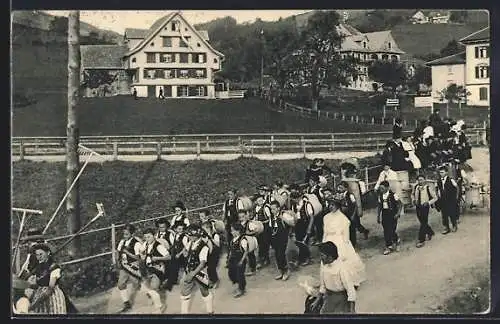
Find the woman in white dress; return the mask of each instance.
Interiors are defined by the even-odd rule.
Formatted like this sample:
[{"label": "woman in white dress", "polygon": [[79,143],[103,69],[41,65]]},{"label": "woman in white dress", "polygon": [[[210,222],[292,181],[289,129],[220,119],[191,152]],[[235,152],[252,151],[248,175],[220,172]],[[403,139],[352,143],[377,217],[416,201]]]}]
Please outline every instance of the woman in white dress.
[{"label": "woman in white dress", "polygon": [[359,255],[356,252],[350,240],[349,234],[350,220],[340,211],[341,201],[335,196],[329,198],[327,202],[330,212],[324,216],[323,225],[324,234],[322,242],[332,241],[338,248],[339,259],[346,264],[347,267],[356,286],[358,286],[366,280],[366,273],[365,266]]},{"label": "woman in white dress", "polygon": [[408,153],[408,156],[407,160],[412,163],[413,168],[417,170],[421,168],[421,162],[420,160],[415,153],[415,147],[413,143],[413,139],[410,135],[406,140],[402,142],[403,149]]}]

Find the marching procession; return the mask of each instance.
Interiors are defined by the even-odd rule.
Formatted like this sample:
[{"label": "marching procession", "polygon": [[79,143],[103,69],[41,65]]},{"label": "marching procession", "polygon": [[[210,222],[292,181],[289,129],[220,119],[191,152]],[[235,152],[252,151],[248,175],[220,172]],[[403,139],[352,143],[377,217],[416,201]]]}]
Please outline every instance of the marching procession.
[{"label": "marching procession", "polygon": [[[434,208],[442,214],[443,236],[458,230],[461,199],[470,207],[479,205],[479,185],[472,175],[466,161],[471,158],[471,150],[464,133],[465,122],[441,121],[438,111],[415,130],[413,136],[403,139],[401,126],[396,122],[393,131],[393,139],[387,142],[382,158],[383,168],[372,191],[368,190],[368,184],[357,178],[359,164],[355,158],[344,160],[340,167],[340,174],[336,174],[326,166],[324,159],[315,159],[305,172],[305,183],[288,185],[282,180],[276,181],[272,187],[260,185],[253,196],[241,196],[235,188],[229,189],[222,210],[222,218],[202,209],[195,218],[188,219],[188,211],[181,200],[171,207],[176,214],[172,219],[162,218],[157,220],[154,227],[139,231],[132,224],[124,227],[117,248],[118,281],[116,285],[123,303],[121,313],[131,310],[138,290],[144,289],[153,306],[152,313],[164,313],[174,286],[180,285],[181,314],[189,314],[194,294],[199,290],[207,313],[214,314],[214,291],[221,285],[219,271],[225,269],[233,286],[233,298],[243,298],[247,292],[247,276],[258,276],[259,270],[274,264],[276,268],[275,280],[287,281],[295,273],[300,273],[300,268],[314,265],[311,250],[316,248],[320,256],[318,278],[299,276],[299,283],[306,290],[305,314],[355,313],[356,292],[367,279],[364,263],[356,251],[358,233],[365,239],[374,234],[362,225],[363,197],[374,192],[377,200],[376,223],[381,224],[384,242],[381,252],[386,255],[399,251],[402,243],[397,231],[398,220],[410,206],[414,206],[420,226],[415,236],[417,249],[423,247],[435,234],[428,222],[430,208]],[[78,312],[58,283],[63,271],[53,258],[50,247],[40,232],[30,231],[23,241],[31,246],[26,261],[14,282],[15,295],[13,305],[16,314],[66,314]],[[433,182],[431,173],[438,177]]]}]

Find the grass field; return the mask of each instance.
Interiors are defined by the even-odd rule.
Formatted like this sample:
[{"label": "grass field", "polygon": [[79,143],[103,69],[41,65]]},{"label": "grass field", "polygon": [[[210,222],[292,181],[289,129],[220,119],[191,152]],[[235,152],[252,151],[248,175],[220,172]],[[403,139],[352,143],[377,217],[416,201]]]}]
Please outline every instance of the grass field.
[{"label": "grass field", "polygon": [[[245,100],[240,99],[228,100],[186,100],[178,99],[161,101],[153,98],[141,98],[137,100],[127,96],[92,98],[83,98],[79,108],[80,135],[91,135],[189,134],[240,133],[303,132],[320,132],[367,131],[388,130],[387,126],[375,125],[368,126],[352,124],[340,121],[321,121],[308,119],[292,114],[286,114],[270,111],[259,99],[253,98]],[[60,94],[49,94],[42,97],[35,104],[23,107],[14,108],[13,115],[13,136],[66,136],[66,97]]]},{"label": "grass field", "polygon": [[[241,158],[233,161],[207,161],[135,163],[129,162],[107,162],[102,165],[96,164],[89,165],[80,179],[81,209],[82,224],[86,224],[96,213],[95,202],[103,202],[108,215],[91,227],[96,228],[159,216],[171,213],[171,207],[176,200],[182,199],[188,208],[196,208],[222,202],[226,191],[230,188],[238,189],[241,194],[253,194],[257,185],[270,184],[278,179],[283,179],[290,183],[303,180],[305,167],[311,162],[303,159],[270,162],[256,159]],[[25,162],[13,162],[12,206],[42,210],[44,214],[39,218],[33,218],[27,226],[44,226],[65,192],[65,163]],[[115,281],[110,279],[110,257],[96,259],[91,262],[68,266],[66,270],[65,282],[70,293],[76,296],[84,293],[100,291],[114,285]],[[110,232],[106,231],[82,236],[83,256],[91,255],[110,250]],[[65,215],[62,211],[50,232],[50,236],[66,234]],[[361,160],[361,166],[379,164],[379,159],[375,157]],[[326,164],[338,171],[340,160],[327,160]],[[17,233],[18,222],[14,222],[13,233]],[[66,256],[62,255],[58,261],[64,261]],[[150,221],[146,226],[154,226]],[[215,217],[221,216],[216,212]]]}]

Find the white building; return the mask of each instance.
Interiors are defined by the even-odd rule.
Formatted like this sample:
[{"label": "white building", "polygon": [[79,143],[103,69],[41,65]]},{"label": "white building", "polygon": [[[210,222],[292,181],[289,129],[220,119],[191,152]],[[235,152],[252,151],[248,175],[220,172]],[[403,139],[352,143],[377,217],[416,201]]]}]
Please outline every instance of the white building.
[{"label": "white building", "polygon": [[437,94],[446,88],[451,84],[455,84],[458,86],[464,86],[465,84],[466,73],[465,69],[466,55],[465,51],[457,54],[437,59],[426,63],[426,65],[431,67],[432,83],[432,98],[433,102],[447,102],[445,101],[441,101],[441,97]]},{"label": "white building", "polygon": [[[179,12],[173,12],[155,21],[148,30],[134,29],[126,29],[124,39],[125,46],[111,45],[96,45],[82,46],[82,75],[104,70],[117,77],[118,82],[114,81],[111,86],[106,86],[108,95],[130,93],[135,89],[139,97],[158,97],[161,91],[165,98],[215,98],[214,74],[221,69],[224,55],[216,50],[208,43],[208,32],[196,30]],[[89,96],[95,95],[97,89],[86,89],[85,93]]]},{"label": "white building", "polygon": [[413,24],[425,24],[429,22],[429,20],[427,16],[422,12],[424,11],[419,10],[410,18],[410,22]]},{"label": "white building", "polygon": [[465,79],[465,84],[467,89],[470,94],[467,99],[467,104],[474,106],[490,106],[490,28],[486,27],[460,40],[460,42],[466,46]]},{"label": "white building", "polygon": [[367,33],[361,33],[351,26],[342,23],[339,27],[339,33],[345,36],[341,45],[341,54],[343,57],[351,55],[360,60],[358,68],[358,75],[357,79],[353,80],[348,88],[353,90],[370,91],[374,91],[374,81],[369,78],[368,73],[369,66],[376,60],[390,60],[401,61],[401,55],[406,53],[400,49],[392,35],[391,30]]}]

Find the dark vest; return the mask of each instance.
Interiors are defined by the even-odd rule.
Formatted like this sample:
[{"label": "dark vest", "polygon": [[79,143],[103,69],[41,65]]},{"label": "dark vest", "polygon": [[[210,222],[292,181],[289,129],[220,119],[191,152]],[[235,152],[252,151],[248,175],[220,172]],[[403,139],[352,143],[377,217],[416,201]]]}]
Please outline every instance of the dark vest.
[{"label": "dark vest", "polygon": [[[390,189],[389,194],[386,200],[388,204],[388,209],[391,213],[395,214],[397,211],[397,202],[394,196],[394,194]],[[384,199],[383,198],[383,194],[381,193],[379,193],[378,201],[379,207],[382,210],[388,210],[383,208]]]},{"label": "dark vest", "polygon": [[128,264],[136,262],[136,260],[135,260],[123,252],[123,250],[125,250],[130,253],[134,255],[135,255],[135,249],[134,251],[135,244],[139,242],[135,237],[132,237],[128,244],[126,244],[124,239],[122,239],[123,243],[123,244],[120,251],[118,252],[121,252],[121,256],[120,261],[123,264]]},{"label": "dark vest", "polygon": [[231,223],[237,221],[237,212],[236,199],[233,199],[229,200],[229,199],[225,201],[225,206],[224,204],[225,210],[224,220]]},{"label": "dark vest", "polygon": [[44,287],[48,287],[50,282],[50,274],[53,270],[60,269],[59,265],[55,263],[51,262],[44,262],[46,263],[41,263],[35,268],[36,281],[38,285]]},{"label": "dark vest", "polygon": [[347,191],[343,197],[341,203],[341,211],[350,219],[353,215],[353,213],[356,207],[356,202],[352,202],[350,198],[352,194],[348,191]]},{"label": "dark vest", "polygon": [[193,249],[192,246],[189,250],[188,253],[187,262],[187,266],[186,270],[188,271],[192,271],[196,269],[200,264],[201,262],[199,258],[200,251],[205,247],[209,248],[208,247],[205,242],[202,241],[204,240],[200,240],[197,247]]},{"label": "dark vest", "polygon": [[287,225],[285,224],[284,223],[282,219],[275,216],[271,214],[270,227],[271,225],[272,235],[275,236],[285,232],[287,229]]},{"label": "dark vest", "polygon": [[[146,264],[146,266],[149,270],[153,270],[153,272],[157,272],[164,273],[165,271],[165,262],[163,261],[153,261],[151,262]],[[161,243],[157,241],[153,242],[153,246],[149,252],[149,248],[146,249],[146,258],[151,257],[149,258],[156,257],[165,257],[159,253],[157,249],[160,244],[161,246]]]},{"label": "dark vest", "polygon": [[444,190],[443,189],[443,184],[440,178],[439,181],[438,179],[437,185],[440,196],[441,205],[453,205],[457,203],[457,188],[452,184],[451,179],[449,176],[445,179]]},{"label": "dark vest", "polygon": [[242,240],[246,238],[242,235],[235,241],[231,241],[230,243],[229,250],[229,258],[230,262],[239,262],[243,256],[244,252],[244,251],[241,244]]},{"label": "dark vest", "polygon": [[181,234],[176,234],[174,238],[173,250],[175,254],[176,254],[182,251],[184,247],[183,242],[185,235],[184,233],[179,233]]},{"label": "dark vest", "polygon": [[259,210],[256,214],[256,219],[262,222],[268,222],[269,220],[269,216],[266,215],[265,210],[266,210],[266,208],[270,215],[270,207],[268,204],[264,204]]}]

